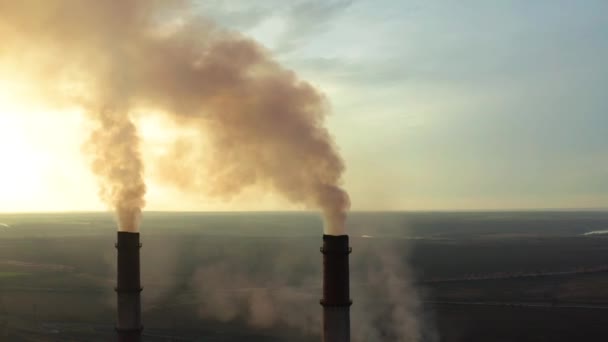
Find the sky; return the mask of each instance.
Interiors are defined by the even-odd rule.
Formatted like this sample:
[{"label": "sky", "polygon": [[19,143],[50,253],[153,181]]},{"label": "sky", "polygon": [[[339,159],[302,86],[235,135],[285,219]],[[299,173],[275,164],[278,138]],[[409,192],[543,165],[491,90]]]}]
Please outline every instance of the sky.
[{"label": "sky", "polygon": [[[321,0],[277,1],[200,1],[195,10],[224,26],[259,40],[278,61],[327,94],[333,108],[327,124],[347,164],[344,185],[351,197],[353,210],[470,210],[568,208],[608,208],[608,104],[605,94],[608,84],[608,23],[605,19],[608,2],[553,0],[521,1],[409,1]],[[81,150],[87,135],[87,123],[79,112],[49,113],[50,109],[31,101],[19,91],[19,82],[0,78],[0,212],[104,210],[105,206],[98,198],[96,181]],[[179,192],[150,180],[146,210],[298,210],[275,194],[250,192],[229,202]],[[140,123],[145,146],[149,149],[162,146],[170,126],[151,118]]]}]

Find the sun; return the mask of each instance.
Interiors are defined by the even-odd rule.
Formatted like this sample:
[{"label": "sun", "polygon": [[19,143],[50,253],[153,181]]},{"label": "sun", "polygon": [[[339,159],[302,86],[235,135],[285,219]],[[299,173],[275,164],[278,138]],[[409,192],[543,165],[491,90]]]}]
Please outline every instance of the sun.
[{"label": "sun", "polygon": [[19,87],[19,84],[12,84],[6,81],[0,82],[0,212],[47,211],[69,208],[80,209],[99,208],[96,187],[82,154],[81,147],[86,135],[83,125],[82,115],[76,111],[51,109],[37,102]]},{"label": "sun", "polygon": [[30,139],[24,120],[27,114],[23,109],[9,103],[0,95],[0,211],[16,210],[20,205],[34,194],[41,186],[41,173],[45,172],[45,164],[49,162],[44,154],[37,150]]}]

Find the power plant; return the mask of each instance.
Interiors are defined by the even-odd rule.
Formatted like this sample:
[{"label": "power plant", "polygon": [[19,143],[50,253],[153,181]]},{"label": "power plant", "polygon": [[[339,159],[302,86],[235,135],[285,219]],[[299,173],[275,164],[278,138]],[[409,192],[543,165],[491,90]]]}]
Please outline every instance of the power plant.
[{"label": "power plant", "polygon": [[117,320],[116,329],[118,342],[140,342],[143,328],[141,321],[141,293],[142,289],[140,281],[140,234],[136,233],[119,231],[117,234],[117,241],[116,245],[117,251],[117,286],[115,290],[117,294]]},{"label": "power plant", "polygon": [[349,255],[352,250],[349,246],[349,240],[348,235],[342,235],[338,236],[330,235],[323,235],[323,246],[320,248],[323,255],[323,296],[321,303],[323,310],[323,319],[322,342],[350,342],[350,307],[352,304],[350,297],[349,274]]}]

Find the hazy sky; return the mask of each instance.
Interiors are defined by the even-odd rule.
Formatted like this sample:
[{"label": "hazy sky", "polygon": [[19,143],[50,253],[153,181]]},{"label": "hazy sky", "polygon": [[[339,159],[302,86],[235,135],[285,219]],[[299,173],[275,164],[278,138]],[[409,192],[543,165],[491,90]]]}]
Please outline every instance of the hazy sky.
[{"label": "hazy sky", "polygon": [[[275,53],[277,59],[326,92],[334,108],[329,124],[347,164],[346,189],[350,192],[354,209],[373,210],[555,208],[608,207],[608,28],[606,1],[539,0],[535,1],[322,1],[217,1],[201,1],[200,11],[225,26],[254,37]],[[93,210],[105,208],[97,198],[97,186],[80,149],[86,137],[86,123],[78,113],[52,113],[21,95],[16,82],[0,78],[0,211]],[[176,191],[151,183],[147,210],[227,210],[294,209],[274,195],[248,194],[230,203],[182,195]],[[150,120],[142,123],[144,138],[150,146],[162,145],[165,123]]]}]

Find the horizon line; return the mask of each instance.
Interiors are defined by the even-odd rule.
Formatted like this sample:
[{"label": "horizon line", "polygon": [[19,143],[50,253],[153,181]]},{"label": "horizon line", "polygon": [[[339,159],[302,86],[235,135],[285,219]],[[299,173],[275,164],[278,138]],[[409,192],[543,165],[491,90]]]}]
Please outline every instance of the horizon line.
[{"label": "horizon line", "polygon": [[[518,208],[464,209],[375,209],[350,210],[348,213],[447,213],[479,213],[483,212],[490,213],[525,212],[601,212],[608,211],[608,207],[591,207],[587,208]],[[142,215],[149,213],[202,213],[214,214],[219,213],[226,214],[231,213],[236,214],[277,213],[283,213],[287,214],[294,213],[319,214],[321,212],[314,210],[143,210]],[[104,213],[113,214],[114,212],[110,210],[35,210],[33,211],[0,211],[0,215],[39,214],[99,214]]]}]

